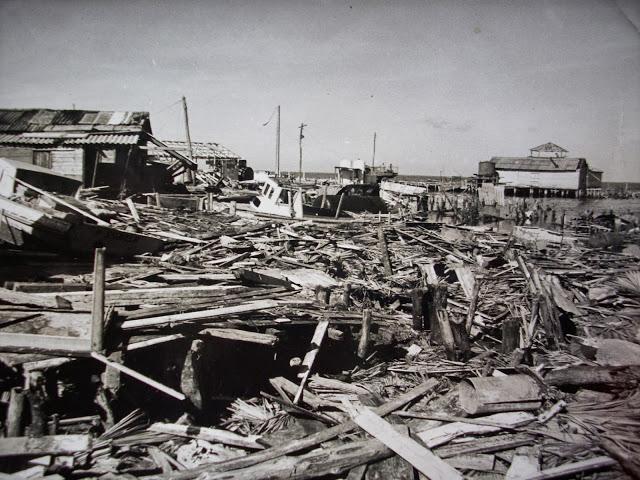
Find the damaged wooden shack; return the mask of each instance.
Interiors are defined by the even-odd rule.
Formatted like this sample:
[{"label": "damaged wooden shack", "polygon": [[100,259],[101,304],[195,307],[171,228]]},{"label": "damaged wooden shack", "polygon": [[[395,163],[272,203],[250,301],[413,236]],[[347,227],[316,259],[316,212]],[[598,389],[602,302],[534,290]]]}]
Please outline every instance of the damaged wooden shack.
[{"label": "damaged wooden shack", "polygon": [[161,249],[122,260],[99,248],[92,259],[10,247],[1,250],[0,328],[1,402],[4,435],[0,440],[2,471],[26,478],[75,478],[123,475],[170,479],[343,478],[347,479],[552,478],[637,478],[640,399],[638,392],[640,281],[636,257],[588,246],[586,238],[538,246],[486,227],[444,226],[413,216],[357,214],[331,224],[295,219],[264,220],[250,215],[231,215],[226,204],[188,215],[153,205],[135,204],[136,216],[125,201],[93,200],[111,212],[109,226],[123,230],[130,228],[164,241]]}]

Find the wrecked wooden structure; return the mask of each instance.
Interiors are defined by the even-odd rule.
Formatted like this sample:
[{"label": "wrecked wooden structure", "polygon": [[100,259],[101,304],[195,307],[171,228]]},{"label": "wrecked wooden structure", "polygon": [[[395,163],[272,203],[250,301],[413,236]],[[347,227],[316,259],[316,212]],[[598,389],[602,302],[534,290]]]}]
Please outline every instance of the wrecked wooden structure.
[{"label": "wrecked wooden structure", "polygon": [[0,355],[4,437],[0,438],[0,455],[8,472],[20,475],[90,477],[117,475],[170,479],[346,478],[350,479],[551,478],[637,478],[640,422],[638,321],[640,309],[640,272],[628,266],[638,258],[605,248],[593,249],[580,236],[571,242],[549,242],[542,247],[487,227],[441,226],[413,216],[359,214],[335,225],[294,218],[276,220],[229,213],[228,206],[187,215],[157,206],[93,200],[112,210],[111,227],[130,228],[168,240],[162,252],[142,255],[122,264],[98,249],[93,260],[78,261],[40,251],[0,251],[6,261],[0,266]]}]

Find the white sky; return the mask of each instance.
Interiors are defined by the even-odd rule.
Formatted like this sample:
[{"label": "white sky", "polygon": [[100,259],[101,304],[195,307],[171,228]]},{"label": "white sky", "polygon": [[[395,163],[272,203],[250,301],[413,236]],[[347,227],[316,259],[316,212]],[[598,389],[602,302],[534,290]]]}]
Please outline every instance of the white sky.
[{"label": "white sky", "polygon": [[298,169],[298,124],[305,122],[304,161],[306,171],[330,171],[343,159],[371,159],[373,131],[378,133],[376,162],[394,163],[403,174],[473,174],[478,162],[492,157],[527,155],[529,148],[550,141],[567,148],[572,156],[586,157],[593,167],[605,170],[605,181],[640,181],[640,4],[637,0],[377,1],[167,1],[60,0],[49,2],[0,0],[0,106],[6,108],[71,108],[150,111],[153,132],[162,139],[184,139],[184,129],[179,97],[187,96],[193,140],[219,142],[248,159],[253,168],[274,168],[275,125],[262,126],[279,103],[282,109],[282,169]]}]

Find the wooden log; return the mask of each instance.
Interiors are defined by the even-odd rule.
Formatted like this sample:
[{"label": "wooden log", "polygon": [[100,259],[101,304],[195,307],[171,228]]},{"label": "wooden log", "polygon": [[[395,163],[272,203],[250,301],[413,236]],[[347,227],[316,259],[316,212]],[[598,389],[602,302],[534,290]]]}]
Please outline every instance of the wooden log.
[{"label": "wooden log", "polygon": [[363,310],[362,324],[357,352],[357,357],[364,361],[367,358],[368,354],[370,339],[371,317],[371,311],[367,309]]},{"label": "wooden log", "polygon": [[378,245],[381,255],[381,260],[384,266],[385,276],[389,277],[393,275],[393,272],[385,235],[381,225],[378,228]]},{"label": "wooden log", "polygon": [[255,450],[261,450],[266,447],[256,441],[257,437],[246,437],[229,431],[218,429],[188,425],[184,425],[167,423],[154,423],[149,427],[149,431],[169,434],[184,437],[208,441],[214,443],[219,443]]},{"label": "wooden log", "polygon": [[297,376],[301,378],[300,384],[293,401],[294,404],[298,404],[303,394],[305,386],[316,358],[319,352],[329,324],[329,320],[320,320],[317,325],[311,341],[311,349],[306,354],[302,363],[303,372]]},{"label": "wooden log", "polygon": [[185,400],[185,395],[135,371],[123,365],[111,361],[102,355],[96,352],[91,352],[91,356],[95,359],[103,363],[109,367],[116,369],[123,373],[132,377],[158,390],[179,400]]},{"label": "wooden log", "polygon": [[558,368],[550,371],[544,375],[544,381],[549,385],[559,387],[576,387],[599,386],[622,387],[640,381],[640,373],[636,367],[632,366],[624,366],[608,367],[583,365]]},{"label": "wooden log", "polygon": [[455,469],[442,460],[427,448],[421,445],[407,435],[403,435],[395,430],[391,425],[368,408],[357,410],[352,408],[348,410],[354,422],[368,433],[375,437],[403,458],[409,462],[421,473],[431,480],[452,480],[457,479],[462,480],[463,476]]},{"label": "wooden log", "polygon": [[0,458],[31,456],[54,455],[69,455],[90,449],[91,445],[91,440],[89,435],[63,435],[32,437],[18,437],[0,438]]},{"label": "wooden log", "polygon": [[270,300],[261,300],[243,304],[200,311],[154,317],[137,320],[130,320],[122,323],[121,328],[125,330],[140,328],[155,327],[175,323],[199,321],[201,322],[224,316],[250,312],[272,308],[278,306],[277,302]]},{"label": "wooden log", "polygon": [[46,297],[41,295],[25,293],[9,290],[4,288],[0,288],[0,302],[18,305],[25,305],[53,309],[67,309],[71,308],[71,302],[56,294],[53,294]]},{"label": "wooden log", "polygon": [[[174,472],[169,476],[163,476],[163,478],[175,480],[190,480],[195,478],[203,472],[227,472],[232,471],[233,476],[238,469],[254,466],[256,471],[260,471],[270,461],[283,456],[311,448],[354,430],[358,426],[352,421],[348,421],[300,439],[297,439],[284,444],[238,458],[202,466],[179,472]],[[389,414],[420,397],[434,390],[438,385],[438,380],[430,379],[423,383],[381,406],[374,409],[375,413],[381,416]],[[378,457],[361,461],[364,463],[386,457]],[[376,440],[376,444],[382,444]],[[527,436],[528,440],[533,437]]]},{"label": "wooden log", "polygon": [[201,361],[202,351],[204,347],[204,341],[197,339],[192,341],[189,349],[186,353],[180,374],[180,388],[182,392],[195,408],[201,411],[204,409],[203,398],[201,387]]},{"label": "wooden log", "polygon": [[22,435],[23,431],[23,420],[25,404],[25,393],[20,387],[15,387],[11,389],[9,402],[6,419],[6,437],[18,437]]},{"label": "wooden log", "polygon": [[234,341],[251,343],[273,347],[279,342],[278,336],[264,333],[252,332],[244,330],[229,328],[210,328],[202,330],[200,333],[211,337]]},{"label": "wooden log", "polygon": [[503,320],[502,331],[502,353],[509,354],[519,347],[520,339],[520,319],[513,317],[508,317]]},{"label": "wooden log", "polygon": [[94,264],[93,289],[93,303],[92,312],[91,335],[91,347],[93,351],[102,352],[104,349],[104,322],[105,300],[105,258],[106,248],[103,247],[95,249]]}]

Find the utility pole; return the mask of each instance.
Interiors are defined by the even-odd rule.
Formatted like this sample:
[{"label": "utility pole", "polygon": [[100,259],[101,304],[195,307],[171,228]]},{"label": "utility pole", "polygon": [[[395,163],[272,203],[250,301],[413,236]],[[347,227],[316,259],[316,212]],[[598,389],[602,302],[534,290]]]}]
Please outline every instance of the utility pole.
[{"label": "utility pole", "polygon": [[[188,146],[189,158],[191,162],[195,163],[193,159],[193,153],[189,127],[188,112],[186,98],[184,95],[182,99],[184,114],[185,125],[186,133],[186,137]],[[190,183],[195,183],[194,178],[194,174],[192,170],[188,168],[188,175]]]},{"label": "utility pole", "polygon": [[280,104],[277,107],[277,122],[276,143],[276,178],[280,177]]},{"label": "utility pole", "polygon": [[372,167],[376,166],[375,165],[375,161],[376,145],[376,132],[374,132],[373,141],[373,152],[372,163]]},{"label": "utility pole", "polygon": [[302,122],[299,127],[300,132],[299,137],[299,181],[302,181],[302,177],[303,173],[302,168],[302,139],[304,138],[303,131],[304,127],[308,126]]}]

